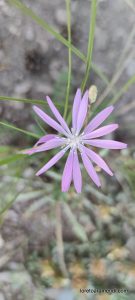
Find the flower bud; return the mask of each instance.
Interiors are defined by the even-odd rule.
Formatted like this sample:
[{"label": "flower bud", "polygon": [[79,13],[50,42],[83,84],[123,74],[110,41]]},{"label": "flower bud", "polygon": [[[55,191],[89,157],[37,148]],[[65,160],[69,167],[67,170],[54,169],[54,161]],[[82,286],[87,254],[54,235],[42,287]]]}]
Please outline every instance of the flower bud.
[{"label": "flower bud", "polygon": [[98,92],[97,87],[94,85],[92,85],[89,89],[89,97],[90,103],[94,103],[96,101]]}]

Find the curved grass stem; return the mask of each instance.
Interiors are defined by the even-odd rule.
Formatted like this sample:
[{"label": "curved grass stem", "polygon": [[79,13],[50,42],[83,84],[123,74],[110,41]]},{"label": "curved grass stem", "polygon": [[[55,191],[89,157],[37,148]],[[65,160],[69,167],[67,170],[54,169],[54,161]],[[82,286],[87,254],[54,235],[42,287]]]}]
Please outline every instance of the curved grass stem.
[{"label": "curved grass stem", "polygon": [[[0,101],[12,101],[25,103],[30,104],[45,105],[43,106],[47,105],[47,102],[44,100],[38,99],[34,99],[18,98],[6,96],[0,96]],[[55,103],[56,106],[61,108],[62,106],[63,108],[63,104],[61,103]]]},{"label": "curved grass stem", "polygon": [[[72,52],[70,47],[68,50],[68,77],[66,93],[66,97],[64,111],[64,118],[66,118],[68,107],[69,98],[70,90],[71,80],[72,64]],[[67,25],[68,37],[68,41],[71,45],[71,0],[66,0],[66,4],[67,18]]]},{"label": "curved grass stem", "polygon": [[86,70],[84,78],[82,82],[81,87],[82,93],[84,90],[89,76],[90,70],[92,59],[93,48],[94,42],[95,25],[96,21],[97,4],[97,0],[92,0],[91,8],[90,21],[89,37],[88,42],[87,54],[86,63]]},{"label": "curved grass stem", "polygon": [[12,129],[18,131],[31,137],[36,138],[36,139],[41,137],[42,136],[32,132],[30,132],[26,130],[24,130],[13,125],[9,123],[1,122],[0,121],[0,125],[1,125],[10,129]]},{"label": "curved grass stem", "polygon": [[[60,34],[56,31],[55,31],[53,27],[52,27],[35,13],[31,10],[31,8],[26,6],[25,4],[18,0],[8,0],[9,3],[13,5],[21,11],[26,15],[30,17],[33,20],[46,31],[47,31],[51,34],[60,42],[68,48],[71,48],[71,51],[84,62],[87,63],[87,60],[84,54],[77,48],[67,40]],[[106,86],[108,80],[107,78],[103,73],[95,64],[91,65],[92,68],[98,76],[102,79]]]}]

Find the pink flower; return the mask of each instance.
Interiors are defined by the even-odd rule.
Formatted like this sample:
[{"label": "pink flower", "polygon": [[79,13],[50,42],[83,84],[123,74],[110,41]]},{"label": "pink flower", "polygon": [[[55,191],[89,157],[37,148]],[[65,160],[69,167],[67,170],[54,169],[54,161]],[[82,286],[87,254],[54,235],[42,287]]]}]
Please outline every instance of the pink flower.
[{"label": "pink flower", "polygon": [[87,172],[95,184],[99,187],[101,186],[100,180],[93,166],[92,161],[112,177],[113,173],[112,172],[104,160],[96,153],[91,149],[87,145],[101,148],[112,149],[123,149],[127,147],[126,143],[110,140],[98,139],[101,137],[112,132],[118,128],[118,124],[112,124],[99,127],[109,116],[112,112],[114,108],[112,105],[104,109],[94,117],[82,131],[88,108],[88,91],[86,91],[82,98],[81,94],[81,90],[78,89],[75,96],[73,105],[72,114],[72,126],[71,131],[67,124],[49,97],[47,95],[47,101],[50,108],[56,120],[56,121],[49,116],[39,108],[35,105],[33,108],[37,115],[46,123],[58,132],[59,135],[53,134],[48,134],[40,138],[39,140],[33,148],[25,151],[28,154],[32,154],[37,152],[46,151],[55,148],[60,147],[60,151],[54,156],[38,171],[36,175],[38,176],[45,172],[58,162],[69,149],[69,152],[64,169],[62,177],[62,191],[66,193],[69,189],[72,181],[77,192],[80,193],[82,188],[82,177],[79,163],[78,152],[81,157],[84,166]]}]

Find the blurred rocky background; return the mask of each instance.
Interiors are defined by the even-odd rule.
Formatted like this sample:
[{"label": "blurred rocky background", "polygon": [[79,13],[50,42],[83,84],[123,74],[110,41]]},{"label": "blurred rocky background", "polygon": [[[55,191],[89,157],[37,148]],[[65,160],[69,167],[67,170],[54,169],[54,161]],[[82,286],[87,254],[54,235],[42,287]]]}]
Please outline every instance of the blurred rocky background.
[{"label": "blurred rocky background", "polygon": [[[72,188],[68,195],[62,195],[59,190],[61,176],[59,170],[49,172],[42,178],[35,178],[35,172],[44,161],[44,154],[35,157],[19,159],[11,155],[14,151],[33,145],[35,139],[26,136],[13,130],[0,126],[0,227],[0,300],[27,300],[31,298],[35,300],[86,300],[120,300],[135,299],[135,203],[135,152],[134,143],[135,87],[133,84],[120,98],[117,102],[114,116],[120,125],[120,129],[113,137],[128,143],[128,149],[120,152],[103,152],[115,175],[112,179],[98,170],[102,183],[102,190],[98,191],[84,173],[83,194],[78,197]],[[18,98],[43,99],[48,94],[59,103],[63,103],[65,99],[68,65],[68,50],[51,35],[33,21],[6,1],[0,0],[0,95],[10,96]],[[88,85],[97,84],[99,92],[99,101],[106,100],[116,96],[127,81],[135,75],[135,5],[134,0],[99,0],[93,57],[93,64]],[[20,102],[6,101],[0,101],[0,120],[9,122],[20,128],[35,132],[41,132],[43,124],[39,124],[32,111],[31,105]],[[67,36],[65,1],[61,0],[50,1],[46,0],[25,0],[24,3],[65,37]],[[90,4],[88,0],[72,0],[72,43],[85,54],[87,49],[89,22],[89,8]],[[77,87],[81,84],[85,70],[85,64],[73,54],[71,101]],[[128,294],[100,294],[80,293],[80,288],[97,288],[108,289],[115,288],[128,290]],[[103,72],[107,79],[102,80],[97,69]],[[61,242],[61,232],[63,237]]]}]

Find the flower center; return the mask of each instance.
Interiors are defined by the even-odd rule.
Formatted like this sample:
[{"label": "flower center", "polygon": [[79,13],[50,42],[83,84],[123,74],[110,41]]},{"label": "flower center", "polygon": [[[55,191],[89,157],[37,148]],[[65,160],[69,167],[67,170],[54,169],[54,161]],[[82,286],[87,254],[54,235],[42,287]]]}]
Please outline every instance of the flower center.
[{"label": "flower center", "polygon": [[77,149],[82,142],[82,138],[81,135],[77,136],[79,135],[72,134],[72,136],[71,137],[67,139],[67,144],[71,147],[69,148]]}]

